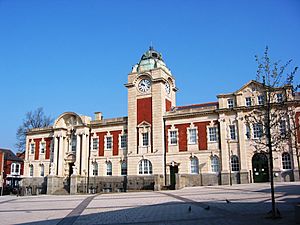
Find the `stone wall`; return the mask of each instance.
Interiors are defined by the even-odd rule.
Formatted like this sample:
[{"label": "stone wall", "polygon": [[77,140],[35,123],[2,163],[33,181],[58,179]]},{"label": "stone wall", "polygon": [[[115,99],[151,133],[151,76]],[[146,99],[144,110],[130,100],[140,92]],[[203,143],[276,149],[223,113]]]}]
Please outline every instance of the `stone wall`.
[{"label": "stone wall", "polygon": [[21,182],[21,184],[22,192],[26,195],[31,195],[46,194],[47,192],[47,177],[34,177],[30,178],[23,178]]}]

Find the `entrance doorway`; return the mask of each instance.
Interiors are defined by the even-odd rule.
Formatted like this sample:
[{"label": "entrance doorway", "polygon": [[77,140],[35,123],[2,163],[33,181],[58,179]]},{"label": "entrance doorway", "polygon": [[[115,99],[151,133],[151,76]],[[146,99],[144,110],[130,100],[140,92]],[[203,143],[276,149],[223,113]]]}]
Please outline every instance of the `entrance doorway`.
[{"label": "entrance doorway", "polygon": [[267,156],[263,153],[257,153],[253,155],[252,161],[253,177],[254,183],[264,182],[268,182],[269,180],[269,173],[268,160]]},{"label": "entrance doorway", "polygon": [[175,190],[176,182],[176,174],[178,174],[178,166],[176,165],[172,166],[170,166],[170,189]]},{"label": "entrance doorway", "polygon": [[69,173],[67,178],[65,179],[67,179],[67,183],[65,187],[65,188],[68,192],[69,193],[70,193],[71,181],[71,175],[73,174],[73,170],[74,162],[70,163],[69,164]]}]

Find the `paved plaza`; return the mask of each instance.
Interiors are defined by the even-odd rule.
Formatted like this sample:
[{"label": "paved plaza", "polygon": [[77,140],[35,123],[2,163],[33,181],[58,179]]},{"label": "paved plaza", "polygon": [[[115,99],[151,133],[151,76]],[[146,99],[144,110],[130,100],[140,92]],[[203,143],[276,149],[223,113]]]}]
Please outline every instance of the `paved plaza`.
[{"label": "paved plaza", "polygon": [[266,218],[267,212],[271,209],[269,183],[257,184],[248,184],[229,186],[192,187],[174,191],[146,192],[112,193],[114,194],[57,196],[52,195],[28,196],[17,197],[15,196],[4,196],[0,197],[0,224],[39,224],[43,225],[48,224],[72,224],[76,225],[85,224],[91,224],[114,225],[118,224],[161,225],[185,225],[208,224],[212,225],[233,224],[241,225],[280,224],[284,225],[295,224],[295,205],[300,202],[300,182],[293,182],[289,183],[276,183],[276,195],[277,207],[280,211],[282,218],[274,220]]}]

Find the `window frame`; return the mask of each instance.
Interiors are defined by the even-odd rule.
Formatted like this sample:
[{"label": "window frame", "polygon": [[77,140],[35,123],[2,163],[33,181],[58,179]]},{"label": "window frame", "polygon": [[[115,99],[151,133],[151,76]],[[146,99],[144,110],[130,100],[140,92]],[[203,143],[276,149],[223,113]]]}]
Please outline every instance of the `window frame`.
[{"label": "window frame", "polygon": [[[197,128],[193,127],[192,128],[188,128],[188,144],[191,145],[196,145],[198,140],[197,133]],[[194,132],[193,134],[191,133]]]},{"label": "window frame", "polygon": [[[285,137],[287,133],[287,124],[285,119],[281,120],[280,119],[279,126],[279,130],[280,136]],[[285,124],[284,125],[284,126],[281,125]]]},{"label": "window frame", "polygon": [[232,109],[232,107],[233,109],[235,104],[234,103],[234,99],[232,98],[228,98],[227,101],[227,107]]},{"label": "window frame", "polygon": [[34,176],[34,167],[31,163],[29,166],[29,176],[32,177]]},{"label": "window frame", "polygon": [[113,162],[110,161],[106,162],[106,176],[112,176],[112,163]]},{"label": "window frame", "polygon": [[95,176],[93,177],[98,176],[99,172],[99,167],[97,162],[93,162],[92,165],[92,176]]},{"label": "window frame", "polygon": [[252,98],[250,97],[245,97],[245,106],[247,107],[251,107],[252,105]]},{"label": "window frame", "polygon": [[146,147],[150,146],[149,136],[149,132],[143,132],[142,135],[142,147]]},{"label": "window frame", "polygon": [[286,152],[285,152],[281,154],[283,155],[281,157],[282,163],[282,170],[290,170],[294,169],[292,167],[292,161],[290,153]]},{"label": "window frame", "polygon": [[[120,137],[120,149],[127,149],[127,134],[121,134]],[[124,144],[125,142],[125,146]]]},{"label": "window frame", "polygon": [[113,149],[113,137],[111,135],[107,135],[105,138],[105,150],[109,150],[109,151]]},{"label": "window frame", "polygon": [[[20,163],[13,162],[11,165],[11,172],[10,170],[11,175],[20,175],[21,171],[21,167]],[[18,167],[18,172],[17,170]]]},{"label": "window frame", "polygon": [[236,125],[234,124],[230,124],[229,126],[229,130],[230,140],[237,140]]},{"label": "window frame", "polygon": [[230,159],[230,166],[231,172],[239,172],[240,170],[239,157],[236,155],[232,155]]},{"label": "window frame", "polygon": [[139,161],[138,167],[139,175],[152,175],[153,173],[153,169],[151,161],[147,159],[143,159]]},{"label": "window frame", "polygon": [[121,176],[127,176],[127,163],[124,159],[121,163]]},{"label": "window frame", "polygon": [[44,164],[40,164],[40,176],[43,177],[45,176],[45,168]]},{"label": "window frame", "polygon": [[[278,103],[282,103],[283,101],[283,93],[276,93],[276,102]],[[280,96],[280,97],[279,98],[279,96]]]},{"label": "window frame", "polygon": [[[40,142],[40,144],[39,148],[40,154],[45,154],[46,147],[46,143],[44,142]],[[42,150],[43,150],[43,151],[42,152]]]},{"label": "window frame", "polygon": [[99,138],[97,137],[93,137],[92,140],[92,151],[97,151],[99,148]]},{"label": "window frame", "polygon": [[199,174],[199,162],[198,158],[194,156],[195,157],[191,157],[190,160],[190,173],[193,174]]},{"label": "window frame", "polygon": [[[177,145],[178,143],[178,131],[176,130],[169,130],[169,145]],[[171,134],[176,134],[174,135]]]},{"label": "window frame", "polygon": [[253,139],[258,139],[262,138],[263,134],[263,125],[260,123],[254,123],[253,126]]},{"label": "window frame", "polygon": [[[209,142],[217,142],[218,140],[218,127],[214,126],[210,126],[212,127],[208,127],[208,132],[209,140],[208,138]],[[214,132],[210,132],[213,130],[214,130]]]},{"label": "window frame", "polygon": [[35,143],[30,143],[30,154],[32,154],[32,156],[35,152]]},{"label": "window frame", "polygon": [[219,173],[220,171],[220,161],[218,156],[215,155],[211,157],[211,172],[214,173]]},{"label": "window frame", "polygon": [[264,105],[265,101],[264,100],[264,95],[258,95],[257,98],[258,105]]}]

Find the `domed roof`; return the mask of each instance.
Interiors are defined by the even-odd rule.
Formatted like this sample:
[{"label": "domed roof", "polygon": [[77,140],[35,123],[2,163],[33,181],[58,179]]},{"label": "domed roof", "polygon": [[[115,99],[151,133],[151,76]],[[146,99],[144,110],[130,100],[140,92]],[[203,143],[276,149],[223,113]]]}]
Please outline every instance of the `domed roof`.
[{"label": "domed roof", "polygon": [[144,53],[141,58],[139,62],[133,67],[132,72],[141,72],[157,68],[159,68],[159,67],[164,69],[169,73],[171,74],[170,70],[167,67],[163,59],[162,60],[162,55],[151,46],[150,46],[149,50]]}]

